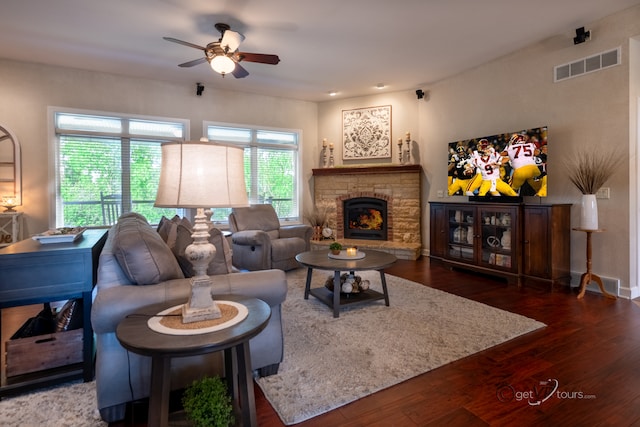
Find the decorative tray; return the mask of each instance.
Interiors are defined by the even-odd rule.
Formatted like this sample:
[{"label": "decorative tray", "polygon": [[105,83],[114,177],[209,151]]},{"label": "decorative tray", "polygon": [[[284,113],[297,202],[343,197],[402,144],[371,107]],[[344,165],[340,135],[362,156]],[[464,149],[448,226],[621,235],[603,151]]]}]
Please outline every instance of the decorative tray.
[{"label": "decorative tray", "polygon": [[353,256],[347,255],[347,251],[345,250],[341,250],[339,254],[334,254],[330,252],[328,253],[328,257],[333,259],[346,260],[355,260],[364,258],[367,255],[363,252],[359,251],[357,251],[355,256]]},{"label": "decorative tray", "polygon": [[60,243],[69,243],[74,242],[79,239],[82,235],[86,228],[80,227],[62,227],[64,228],[52,229],[47,231],[39,234],[33,235],[31,239],[39,241],[41,244]]}]

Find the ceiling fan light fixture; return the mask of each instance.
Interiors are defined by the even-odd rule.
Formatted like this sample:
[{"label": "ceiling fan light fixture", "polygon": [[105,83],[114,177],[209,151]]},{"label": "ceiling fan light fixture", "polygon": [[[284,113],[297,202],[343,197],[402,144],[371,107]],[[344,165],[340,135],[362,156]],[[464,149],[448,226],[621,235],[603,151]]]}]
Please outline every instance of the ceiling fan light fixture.
[{"label": "ceiling fan light fixture", "polygon": [[218,55],[213,58],[210,62],[211,67],[214,71],[219,73],[223,75],[230,73],[235,70],[235,63],[232,59],[227,56],[223,55]]},{"label": "ceiling fan light fixture", "polygon": [[236,31],[226,30],[220,42],[220,46],[227,52],[235,52],[239,47],[240,43],[244,40],[244,36]]}]

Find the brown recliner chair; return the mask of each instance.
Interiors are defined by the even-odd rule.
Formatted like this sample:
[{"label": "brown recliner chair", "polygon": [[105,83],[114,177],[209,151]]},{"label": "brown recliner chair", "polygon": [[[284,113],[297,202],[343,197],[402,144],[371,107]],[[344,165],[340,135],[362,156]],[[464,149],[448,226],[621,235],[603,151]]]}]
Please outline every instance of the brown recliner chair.
[{"label": "brown recliner chair", "polygon": [[229,225],[232,232],[232,255],[233,266],[239,269],[248,271],[271,269],[291,270],[300,267],[294,257],[299,253],[310,250],[310,241],[312,234],[312,227],[304,224],[296,225],[281,226],[279,219],[272,205],[268,204],[258,204],[247,207],[233,208],[229,218]]}]

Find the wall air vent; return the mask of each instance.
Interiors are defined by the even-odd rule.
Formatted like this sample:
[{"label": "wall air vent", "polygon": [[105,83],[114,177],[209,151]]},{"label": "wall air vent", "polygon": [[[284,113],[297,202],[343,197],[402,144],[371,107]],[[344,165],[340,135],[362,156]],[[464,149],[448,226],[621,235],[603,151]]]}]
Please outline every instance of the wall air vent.
[{"label": "wall air vent", "polygon": [[566,64],[560,65],[554,67],[554,82],[557,82],[589,73],[601,70],[621,64],[621,49],[619,46],[618,48],[597,54],[571,62]]}]

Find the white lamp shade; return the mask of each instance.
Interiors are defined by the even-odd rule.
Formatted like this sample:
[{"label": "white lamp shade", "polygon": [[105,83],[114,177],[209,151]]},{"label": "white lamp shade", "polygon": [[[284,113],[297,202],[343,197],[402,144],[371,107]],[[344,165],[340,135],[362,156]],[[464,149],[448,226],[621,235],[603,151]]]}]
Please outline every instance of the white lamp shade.
[{"label": "white lamp shade", "polygon": [[235,69],[235,62],[230,58],[224,55],[217,55],[211,60],[210,64],[212,69],[217,72],[221,74],[225,74],[230,73]]},{"label": "white lamp shade", "polygon": [[216,144],[208,142],[187,142],[183,143],[162,143],[162,164],[159,185],[155,205],[157,207],[206,208],[248,206],[248,200],[244,176],[244,153],[242,148]]}]

